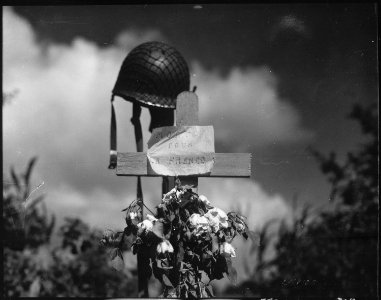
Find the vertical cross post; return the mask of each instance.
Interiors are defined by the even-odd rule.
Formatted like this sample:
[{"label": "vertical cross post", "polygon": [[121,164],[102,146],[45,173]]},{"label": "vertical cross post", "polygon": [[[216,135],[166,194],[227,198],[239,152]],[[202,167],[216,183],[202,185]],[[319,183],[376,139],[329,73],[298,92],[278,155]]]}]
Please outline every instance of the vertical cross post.
[{"label": "vertical cross post", "polygon": [[[176,126],[191,126],[198,125],[199,121],[198,115],[199,105],[198,98],[195,93],[187,92],[183,92],[177,97],[176,106],[176,116],[175,120]],[[190,188],[197,193],[198,185],[198,177],[194,176],[179,176],[182,186]],[[174,187],[175,181],[174,177],[163,177],[163,181],[162,194],[164,194]]]}]

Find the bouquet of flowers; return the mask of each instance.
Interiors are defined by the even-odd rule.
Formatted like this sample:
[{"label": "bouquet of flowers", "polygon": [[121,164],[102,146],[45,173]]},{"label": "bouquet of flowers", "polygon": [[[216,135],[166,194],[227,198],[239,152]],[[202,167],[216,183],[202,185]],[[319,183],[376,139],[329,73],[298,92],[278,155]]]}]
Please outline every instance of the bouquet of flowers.
[{"label": "bouquet of flowers", "polygon": [[183,297],[198,298],[214,296],[210,281],[223,278],[224,274],[235,284],[237,273],[233,267],[231,258],[237,257],[231,242],[238,235],[242,235],[246,240],[249,233],[245,218],[237,213],[233,212],[226,213],[222,210],[212,206],[207,197],[195,193],[190,189],[185,189],[179,184],[165,195],[156,209],[157,214],[147,214],[143,221],[140,202],[134,201],[126,210],[126,228],[121,232],[105,235],[101,241],[105,245],[113,247],[112,254],[112,260],[122,260],[122,249],[126,240],[130,240],[133,253],[144,252],[148,263],[144,272],[149,278],[152,274],[163,284],[163,297]]}]

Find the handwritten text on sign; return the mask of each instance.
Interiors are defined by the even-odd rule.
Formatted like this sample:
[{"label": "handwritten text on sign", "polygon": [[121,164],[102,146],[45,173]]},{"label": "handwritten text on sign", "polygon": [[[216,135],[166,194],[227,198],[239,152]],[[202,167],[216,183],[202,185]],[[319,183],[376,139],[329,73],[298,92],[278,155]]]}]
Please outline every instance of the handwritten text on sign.
[{"label": "handwritten text on sign", "polygon": [[147,156],[151,167],[155,173],[165,176],[182,176],[204,174],[211,172],[214,164],[214,131],[213,126],[181,126],[179,127],[171,126],[155,128],[148,143],[148,147]]}]

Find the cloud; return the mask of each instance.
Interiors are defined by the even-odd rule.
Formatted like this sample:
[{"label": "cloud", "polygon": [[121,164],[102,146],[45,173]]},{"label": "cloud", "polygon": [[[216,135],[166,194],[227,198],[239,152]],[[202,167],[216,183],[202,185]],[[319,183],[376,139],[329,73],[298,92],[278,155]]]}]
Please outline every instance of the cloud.
[{"label": "cloud", "polygon": [[279,22],[278,25],[280,29],[289,30],[293,30],[301,34],[307,34],[308,32],[308,30],[303,20],[302,20],[298,18],[294,15],[286,15],[282,17]]},{"label": "cloud", "polygon": [[214,72],[207,72],[197,63],[193,63],[192,68],[192,76],[193,82],[196,86],[200,101],[200,118],[204,125],[215,125],[215,139],[221,145],[228,148],[232,151],[248,151],[254,147],[265,147],[272,144],[284,144],[305,141],[312,137],[312,133],[301,127],[300,118],[296,110],[288,103],[279,97],[277,90],[277,78],[268,67],[241,69],[232,69],[225,78]]},{"label": "cloud", "polygon": [[[46,183],[56,185],[62,182],[82,191],[88,191],[102,182],[110,191],[120,186],[121,177],[117,185],[112,183],[118,181],[111,171],[107,171],[110,118],[110,100],[111,90],[118,73],[120,64],[128,51],[135,45],[153,38],[155,34],[148,32],[147,37],[141,32],[133,33],[127,31],[118,38],[118,42],[124,46],[99,49],[94,43],[78,38],[70,45],[49,45],[43,48],[35,41],[34,33],[30,25],[7,8],[4,11],[4,73],[3,82],[5,91],[19,90],[17,97],[4,110],[3,136],[4,140],[4,163],[13,162],[23,166],[28,158],[36,154],[40,156],[38,168],[39,174]],[[132,105],[128,102],[117,99],[116,104],[119,134],[119,149],[125,151],[135,151],[133,131],[129,123]],[[144,109],[142,117],[143,129],[148,128],[148,114]],[[148,137],[148,129],[143,133]]]},{"label": "cloud", "polygon": [[[134,30],[125,31],[117,39],[114,46],[100,48],[92,42],[77,37],[71,45],[48,44],[43,47],[37,43],[32,27],[6,6],[3,10],[3,84],[5,92],[17,89],[18,93],[15,99],[3,108],[3,157],[5,173],[12,163],[20,171],[24,169],[29,158],[37,154],[39,158],[33,177],[35,186],[44,181],[41,192],[47,194],[46,205],[59,216],[77,216],[94,226],[101,228],[120,229],[124,226],[122,210],[135,198],[136,178],[117,177],[108,167],[110,111],[110,94],[122,61],[128,51],[138,44],[152,39],[165,40],[161,33],[155,30],[142,31]],[[199,64],[192,63],[192,82],[198,86],[201,120],[205,124],[215,126],[216,140],[230,145],[231,150],[245,150],[255,144],[264,146],[274,142],[294,142],[308,137],[309,133],[300,127],[298,115],[294,108],[278,97],[276,90],[276,78],[267,67],[246,70],[234,69],[224,78],[215,73],[207,71]],[[205,194],[217,206],[225,210],[240,209],[249,217],[249,225],[253,228],[258,228],[270,218],[289,216],[289,207],[281,195],[269,195],[254,181],[241,179],[200,179],[200,193]],[[117,99],[115,104],[118,124],[118,150],[123,151],[135,151],[133,129],[130,123],[132,105],[128,102]],[[161,196],[161,178],[144,178],[143,183],[144,198],[151,209],[158,204]],[[143,108],[142,120],[143,136],[148,141],[149,113]],[[248,248],[243,247],[241,258],[247,256]],[[239,205],[231,208],[232,203]]]},{"label": "cloud", "polygon": [[302,19],[293,14],[289,14],[280,17],[275,23],[271,30],[269,38],[270,41],[275,41],[278,37],[283,36],[289,34],[295,34],[303,38],[310,38],[311,34],[310,30]]}]

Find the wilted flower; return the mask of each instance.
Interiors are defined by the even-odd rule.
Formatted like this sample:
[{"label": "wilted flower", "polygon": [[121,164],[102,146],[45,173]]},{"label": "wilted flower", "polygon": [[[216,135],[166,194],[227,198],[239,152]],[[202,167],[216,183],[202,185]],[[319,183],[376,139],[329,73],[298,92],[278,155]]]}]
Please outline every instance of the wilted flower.
[{"label": "wilted flower", "polygon": [[242,232],[245,228],[245,225],[242,223],[237,223],[236,225],[236,229],[238,232]]},{"label": "wilted flower", "polygon": [[209,225],[211,229],[212,232],[216,232],[218,231],[220,226],[219,224],[219,220],[216,218],[208,218]]},{"label": "wilted flower", "polygon": [[238,233],[243,233],[245,230],[247,226],[245,222],[245,217],[242,216],[237,213],[233,213],[231,211],[228,215],[229,219],[231,220],[234,225],[235,228]]},{"label": "wilted flower", "polygon": [[184,195],[185,191],[183,190],[177,190],[176,192],[176,196],[179,202],[181,202],[181,196]]},{"label": "wilted flower", "polygon": [[190,226],[194,228],[195,230],[194,232],[196,236],[197,236],[209,231],[209,224],[208,219],[204,216],[199,215],[201,214],[193,213],[189,218],[189,220]]},{"label": "wilted flower", "polygon": [[153,223],[154,223],[159,220],[155,217],[149,214],[147,214],[147,216],[148,220],[152,222]]},{"label": "wilted flower", "polygon": [[224,243],[220,245],[220,254],[226,257],[236,257],[235,249],[234,248],[230,243],[224,242]]},{"label": "wilted flower", "polygon": [[190,224],[194,227],[196,226],[205,224],[206,225],[208,224],[208,220],[203,216],[199,215],[201,214],[193,213],[189,218],[189,220]]},{"label": "wilted flower", "polygon": [[174,188],[167,193],[163,195],[162,203],[167,203],[169,202],[176,197],[177,189],[178,188]]},{"label": "wilted flower", "polygon": [[228,226],[228,221],[227,223],[228,218],[227,214],[223,211],[220,209],[215,207],[215,208],[210,209],[204,216],[208,219],[209,224],[211,227],[213,232],[219,231],[220,227],[225,228],[229,227]]},{"label": "wilted flower", "polygon": [[140,212],[136,212],[130,211],[132,212],[127,212],[126,217],[125,219],[128,226],[132,225],[130,224],[137,225],[140,221],[141,216]]},{"label": "wilted flower", "polygon": [[129,215],[131,220],[133,220],[138,217],[138,214],[135,212],[130,212]]},{"label": "wilted flower", "polygon": [[163,240],[162,242],[157,245],[157,253],[167,253],[165,252],[173,253],[174,251],[173,247],[169,241],[167,240]]},{"label": "wilted flower", "polygon": [[243,233],[241,232],[245,231],[246,225],[244,221],[244,218],[242,216],[238,216],[235,220],[236,224],[236,229],[239,233]]},{"label": "wilted flower", "polygon": [[138,224],[137,223],[138,228],[141,228],[147,231],[152,231],[153,227],[153,225],[152,221],[148,220],[145,220],[143,221]]},{"label": "wilted flower", "polygon": [[206,205],[210,205],[210,201],[208,200],[206,196],[202,195],[200,195],[199,198],[199,200],[205,204]]}]

